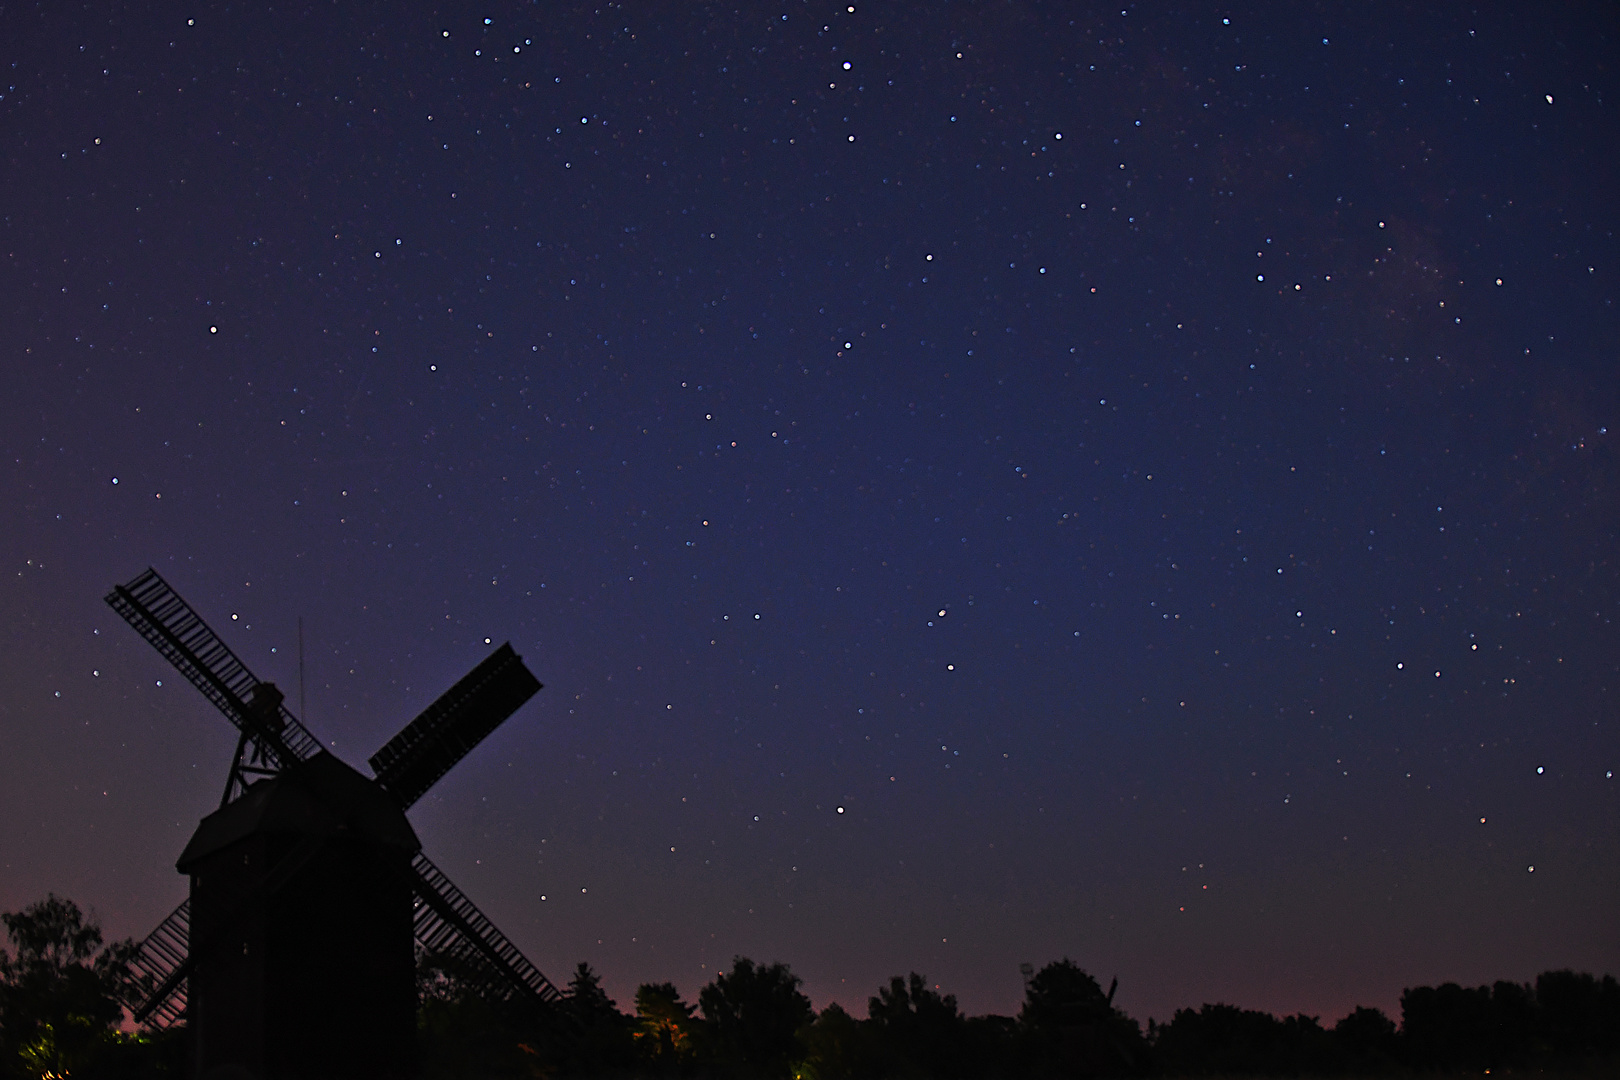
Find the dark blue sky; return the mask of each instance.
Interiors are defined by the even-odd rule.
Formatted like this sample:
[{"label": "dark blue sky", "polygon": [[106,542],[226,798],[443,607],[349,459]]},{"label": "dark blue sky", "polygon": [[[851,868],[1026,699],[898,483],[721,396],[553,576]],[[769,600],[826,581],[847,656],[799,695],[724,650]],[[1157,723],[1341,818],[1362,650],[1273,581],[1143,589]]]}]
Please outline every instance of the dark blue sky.
[{"label": "dark blue sky", "polygon": [[791,963],[815,1000],[860,1009],[883,979],[915,968],[977,1012],[1016,1009],[1019,963],[1074,957],[1142,1020],[1207,1000],[1336,1018],[1358,1002],[1393,1009],[1402,986],[1620,967],[1620,741],[1616,735],[1617,136],[1614,13],[1601,4],[1408,11],[1406,5],[1127,8],[1037,3],[747,6],[497,4],[439,12],[383,5],[24,8],[0,11],[1,494],[0,907],[11,911],[54,889],[96,909],[113,934],[141,936],[186,894],[172,861],[223,786],[233,733],[100,599],[153,564],[251,664],[297,699],[297,620],[306,628],[305,723],[356,766],[496,644],[509,638],[547,687],[412,811],[429,853],[554,980],[589,959],[624,1005],[638,982],[671,979],[690,996],[736,953]]}]

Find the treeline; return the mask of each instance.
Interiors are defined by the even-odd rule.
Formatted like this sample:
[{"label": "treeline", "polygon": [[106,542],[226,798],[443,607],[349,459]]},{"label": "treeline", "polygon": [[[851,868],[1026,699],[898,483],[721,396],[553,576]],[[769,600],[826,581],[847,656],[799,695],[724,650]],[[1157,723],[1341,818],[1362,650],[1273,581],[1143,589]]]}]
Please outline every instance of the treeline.
[{"label": "treeline", "polygon": [[1143,1026],[1113,1005],[1113,994],[1068,958],[1049,964],[1029,978],[1018,1016],[964,1016],[953,995],[943,994],[918,973],[893,977],[868,1000],[863,1018],[834,1003],[816,1013],[786,964],[759,965],[740,957],[687,1004],[669,983],[645,984],[637,990],[633,1013],[619,1010],[587,964],[579,964],[554,1022],[514,1019],[502,1038],[488,1038],[502,1023],[481,1000],[453,992],[453,981],[427,964],[422,995],[423,1037],[430,1077],[526,1075],[823,1080],[971,1080],[1183,1076],[1359,1077],[1528,1071],[1620,1077],[1620,983],[1566,970],[1544,973],[1532,983],[1466,988],[1451,983],[1405,990],[1399,1026],[1376,1008],[1359,1007],[1328,1028],[1307,1014],[1283,1017],[1221,1004],[1178,1010],[1168,1023]]},{"label": "treeline", "polygon": [[1410,1072],[1474,1073],[1526,1070],[1620,1076],[1620,985],[1613,976],[1598,978],[1566,970],[1544,972],[1531,985],[1502,981],[1470,989],[1454,983],[1405,989],[1401,997],[1400,1026],[1378,1009],[1358,1007],[1327,1030],[1312,1016],[1283,1017],[1219,1004],[1179,1010],[1168,1024],[1149,1023],[1148,1036],[1154,1069],[1165,1075],[1247,1074],[1273,1076],[1385,1075]]},{"label": "treeline", "polygon": [[[893,977],[868,999],[862,1016],[833,1003],[817,1013],[788,966],[739,958],[688,1003],[671,983],[644,983],[624,1010],[610,998],[587,963],[578,965],[561,1002],[545,1007],[485,1002],[451,956],[419,956],[419,1041],[423,1080],[590,1077],[657,1080],[987,1080],[1177,1076],[1372,1076],[1531,1071],[1620,1077],[1620,983],[1570,971],[1545,972],[1531,984],[1417,987],[1402,993],[1400,1025],[1375,1008],[1358,1008],[1328,1028],[1311,1016],[1278,1017],[1222,1004],[1178,1010],[1168,1023],[1143,1026],[1113,1005],[1113,995],[1071,960],[1059,960],[1030,975],[1017,1016],[968,1016],[919,973]],[[187,1031],[124,1033],[114,990],[133,943],[104,944],[100,930],[72,902],[52,896],[19,912],[0,915],[12,949],[0,948],[0,1080],[73,1077],[85,1080],[187,1076]]]}]

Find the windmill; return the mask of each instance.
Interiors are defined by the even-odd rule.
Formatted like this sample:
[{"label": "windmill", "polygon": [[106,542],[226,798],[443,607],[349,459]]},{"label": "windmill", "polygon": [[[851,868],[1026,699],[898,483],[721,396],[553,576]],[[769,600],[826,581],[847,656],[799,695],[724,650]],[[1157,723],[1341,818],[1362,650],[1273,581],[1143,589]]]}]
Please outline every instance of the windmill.
[{"label": "windmill", "polygon": [[124,985],[124,1000],[136,1022],[162,1028],[188,1018],[194,1036],[198,1077],[333,1075],[389,1078],[411,1072],[415,1021],[415,945],[453,959],[470,990],[493,1002],[556,1002],[563,996],[425,855],[403,812],[542,686],[507,643],[498,648],[370,757],[371,779],[338,760],[290,713],[273,683],[259,681],[154,569],[109,592],[106,601],[208,698],[238,730],[237,746],[219,809],[203,819],[176,866],[190,877],[190,895],[138,947]]}]

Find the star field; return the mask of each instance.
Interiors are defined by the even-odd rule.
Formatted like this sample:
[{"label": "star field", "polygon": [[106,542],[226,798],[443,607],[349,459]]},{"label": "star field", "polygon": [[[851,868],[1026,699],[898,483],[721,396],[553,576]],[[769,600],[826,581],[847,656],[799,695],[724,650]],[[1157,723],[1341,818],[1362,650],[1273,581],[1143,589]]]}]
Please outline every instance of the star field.
[{"label": "star field", "polygon": [[973,1013],[1016,1009],[1020,964],[1072,956],[1143,1020],[1206,1001],[1337,1018],[1358,1003],[1393,1009],[1402,986],[1620,964],[1616,594],[1615,21],[1602,6],[1418,13],[1387,3],[1356,9],[793,3],[740,8],[512,4],[403,14],[389,5],[34,8],[0,12],[0,317],[4,647],[0,654],[0,907],[12,911],[52,890],[95,908],[113,936],[143,935],[185,895],[172,861],[222,788],[233,741],[213,709],[100,603],[110,585],[154,565],[335,752],[356,766],[489,651],[508,638],[547,687],[418,803],[411,820],[435,858],[553,980],[587,959],[622,1005],[640,982],[670,979],[689,997],[736,954],[791,963],[817,1004],[861,1005],[890,974],[923,971]]}]

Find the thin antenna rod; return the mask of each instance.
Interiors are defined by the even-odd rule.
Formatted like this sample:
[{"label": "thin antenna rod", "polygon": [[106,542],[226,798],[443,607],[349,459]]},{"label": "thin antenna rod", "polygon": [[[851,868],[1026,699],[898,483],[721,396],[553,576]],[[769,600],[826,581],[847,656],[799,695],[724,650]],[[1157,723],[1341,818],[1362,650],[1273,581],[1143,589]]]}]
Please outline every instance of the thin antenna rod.
[{"label": "thin antenna rod", "polygon": [[307,716],[305,701],[305,680],[303,620],[301,614],[298,618],[298,664],[299,686],[299,714],[301,718]]}]

